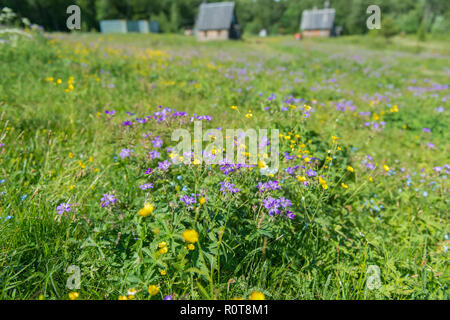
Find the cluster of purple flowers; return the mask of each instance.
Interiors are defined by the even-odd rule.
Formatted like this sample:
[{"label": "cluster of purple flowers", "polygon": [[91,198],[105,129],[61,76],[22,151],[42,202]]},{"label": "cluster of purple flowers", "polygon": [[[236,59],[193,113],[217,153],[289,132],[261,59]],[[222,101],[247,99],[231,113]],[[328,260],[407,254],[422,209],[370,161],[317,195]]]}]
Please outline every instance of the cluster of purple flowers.
[{"label": "cluster of purple flowers", "polygon": [[265,183],[259,182],[257,186],[257,187],[259,190],[259,192],[262,192],[270,190],[274,191],[275,190],[279,190],[281,189],[281,185],[277,182],[279,181],[273,180],[275,181],[269,181]]},{"label": "cluster of purple flowers", "polygon": [[226,194],[227,192],[231,194],[238,193],[236,192],[242,191],[234,186],[236,185],[226,181],[218,183],[222,186],[221,187],[220,191],[221,190],[223,194]]},{"label": "cluster of purple flowers", "polygon": [[104,194],[102,198],[101,199],[101,208],[106,207],[112,204],[116,203],[117,200],[113,194]]},{"label": "cluster of purple flowers", "polygon": [[[270,196],[266,199],[263,199],[263,204],[264,208],[268,210],[269,215],[280,214],[283,211],[280,209],[287,209],[287,208],[292,206],[292,204],[290,200],[283,197],[278,198],[274,198]],[[291,219],[292,219],[296,216],[290,211],[286,210],[286,215]]]},{"label": "cluster of purple flowers", "polygon": [[106,110],[105,109],[105,114],[113,115],[117,112],[114,110],[110,110],[112,111]]}]

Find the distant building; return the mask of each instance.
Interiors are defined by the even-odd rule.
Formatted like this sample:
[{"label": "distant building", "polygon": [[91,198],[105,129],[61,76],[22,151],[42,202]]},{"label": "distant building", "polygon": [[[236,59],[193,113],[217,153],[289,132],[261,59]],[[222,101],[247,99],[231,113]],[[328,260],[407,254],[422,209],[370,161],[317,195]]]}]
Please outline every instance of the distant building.
[{"label": "distant building", "polygon": [[304,10],[302,14],[301,25],[300,27],[302,32],[303,37],[329,37],[335,35],[334,21],[335,15],[335,9],[326,7],[323,9],[319,9],[315,8],[312,10]]},{"label": "distant building", "polygon": [[131,32],[144,33],[148,33],[150,32],[155,33],[159,32],[159,26],[158,22],[153,21],[141,20],[134,21],[124,20],[101,20],[100,23],[100,31],[103,33],[127,33]]},{"label": "distant building", "polygon": [[201,3],[195,27],[195,33],[199,41],[216,40],[239,39],[241,36],[241,32],[235,13],[235,2],[220,2],[218,3]]}]

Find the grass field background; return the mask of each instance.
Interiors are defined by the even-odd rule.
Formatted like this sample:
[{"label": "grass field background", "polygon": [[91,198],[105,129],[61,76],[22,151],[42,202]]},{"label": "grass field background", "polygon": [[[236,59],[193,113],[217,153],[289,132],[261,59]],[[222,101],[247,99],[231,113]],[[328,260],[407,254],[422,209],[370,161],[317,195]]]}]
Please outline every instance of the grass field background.
[{"label": "grass field background", "polygon": [[[164,299],[215,299],[248,298],[253,291],[262,292],[267,299],[448,299],[449,285],[448,193],[449,151],[448,81],[450,73],[448,38],[434,39],[419,43],[414,38],[398,37],[388,41],[373,36],[296,41],[290,37],[249,38],[242,41],[199,43],[193,38],[171,35],[144,35],[53,34],[20,42],[15,46],[0,46],[0,299],[69,299],[68,293],[76,291],[80,299]],[[263,176],[264,154],[258,166],[240,168],[232,165],[172,165],[165,171],[158,165],[175,157],[166,148],[175,145],[169,139],[176,128],[192,129],[191,116],[202,120],[203,128],[263,128],[280,130],[280,171],[272,176]],[[289,198],[286,208],[296,216],[292,220],[282,213],[270,215],[265,200]],[[79,289],[67,289],[68,266],[79,266],[82,282]],[[260,192],[257,184],[271,181],[278,187]],[[220,182],[233,184],[240,192],[221,191]],[[182,236],[185,230],[196,230],[199,239]],[[105,206],[104,195],[114,195],[115,202]],[[192,203],[187,205],[182,196],[190,197]]]}]

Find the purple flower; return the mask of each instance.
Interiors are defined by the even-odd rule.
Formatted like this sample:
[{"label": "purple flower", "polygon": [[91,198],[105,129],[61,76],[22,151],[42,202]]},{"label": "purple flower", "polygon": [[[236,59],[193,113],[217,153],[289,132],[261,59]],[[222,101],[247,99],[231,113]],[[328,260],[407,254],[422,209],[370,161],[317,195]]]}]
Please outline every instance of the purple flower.
[{"label": "purple flower", "polygon": [[171,295],[167,295],[162,299],[165,300],[172,300],[172,296]]},{"label": "purple flower", "polygon": [[286,211],[286,215],[290,220],[291,218],[291,220],[295,218],[295,216],[292,211]]},{"label": "purple flower", "polygon": [[192,196],[190,197],[186,195],[182,195],[180,198],[180,200],[184,203],[185,203],[186,206],[190,206],[195,203],[196,203],[196,201],[194,197]]},{"label": "purple flower", "polygon": [[124,124],[122,125],[127,126],[131,126],[132,124],[132,122],[128,120],[122,123]]},{"label": "purple flower", "polygon": [[105,109],[105,113],[111,115],[113,115],[117,112],[114,110],[110,110],[112,111],[106,110]]},{"label": "purple flower", "polygon": [[428,128],[424,128],[423,127],[422,132],[426,132],[429,133],[432,131]]},{"label": "purple flower", "polygon": [[154,151],[150,151],[149,154],[150,155],[152,159],[160,158],[161,154],[160,152],[153,150]]},{"label": "purple flower", "polygon": [[158,162],[158,169],[165,171],[167,171],[171,164],[169,161],[165,160],[162,162]]},{"label": "purple flower", "polygon": [[132,151],[129,149],[122,149],[120,153],[120,157],[123,159],[130,156]]},{"label": "purple flower", "polygon": [[138,187],[143,190],[152,189],[154,187],[153,183],[146,183],[140,186]]},{"label": "purple flower", "polygon": [[242,191],[234,186],[236,185],[234,184],[232,184],[226,181],[218,183],[222,186],[221,187],[220,191],[221,190],[223,194],[226,194],[227,192],[231,194],[238,193],[236,192]]},{"label": "purple flower", "polygon": [[145,174],[149,175],[150,174],[154,171],[150,168],[148,168],[145,172]]},{"label": "purple flower", "polygon": [[292,204],[290,200],[283,197],[280,197],[279,199],[280,205],[284,208],[293,206],[292,205]]},{"label": "purple flower", "polygon": [[63,214],[65,212],[70,212],[71,210],[71,204],[69,203],[62,203],[56,208],[58,212],[58,214],[62,215],[60,214]]},{"label": "purple flower", "polygon": [[101,208],[109,206],[111,204],[117,203],[116,202],[117,200],[114,195],[110,194],[104,194],[102,198],[101,199]]},{"label": "purple flower", "polygon": [[162,146],[163,142],[160,136],[156,136],[152,141],[153,147],[156,148],[160,148]]},{"label": "purple flower", "polygon": [[430,149],[434,149],[435,147],[435,146],[432,142],[428,142],[430,143],[427,143],[427,145]]},{"label": "purple flower", "polygon": [[307,169],[306,175],[307,173],[308,177],[313,177],[317,175],[317,174],[314,170],[310,169],[308,171]]},{"label": "purple flower", "polygon": [[278,214],[279,212],[280,202],[279,200],[272,197],[268,197],[267,199],[263,199],[263,205],[268,211],[269,215]]}]

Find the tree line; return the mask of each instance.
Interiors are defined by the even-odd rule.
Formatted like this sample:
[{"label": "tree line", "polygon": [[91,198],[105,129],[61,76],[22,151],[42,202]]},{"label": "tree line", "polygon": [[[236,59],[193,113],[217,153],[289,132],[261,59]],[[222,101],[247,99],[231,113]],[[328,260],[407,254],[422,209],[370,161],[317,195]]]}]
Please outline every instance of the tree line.
[{"label": "tree line", "polygon": [[[66,20],[68,16],[65,9],[70,5],[75,4],[81,7],[82,31],[99,31],[99,21],[105,19],[128,19],[132,20],[143,19],[158,21],[162,32],[176,33],[194,26],[195,21],[199,6],[204,0],[0,0],[0,8],[5,6],[11,8],[22,17],[26,17],[34,23],[42,26],[49,31],[68,31],[66,27]],[[328,0],[329,7],[336,9],[335,24],[342,27],[343,34],[361,34],[367,32],[366,23],[368,16],[365,11],[369,5],[375,4],[380,6],[382,14],[382,19],[387,18],[397,32],[411,33],[424,32],[444,33],[448,32],[450,17],[450,1],[446,0]],[[265,29],[271,34],[290,34],[298,32],[301,18],[302,10],[315,8],[323,8],[325,1],[319,0],[235,0],[237,18],[245,33],[257,34],[261,29]],[[222,0],[210,0],[206,2],[219,2]]]}]

